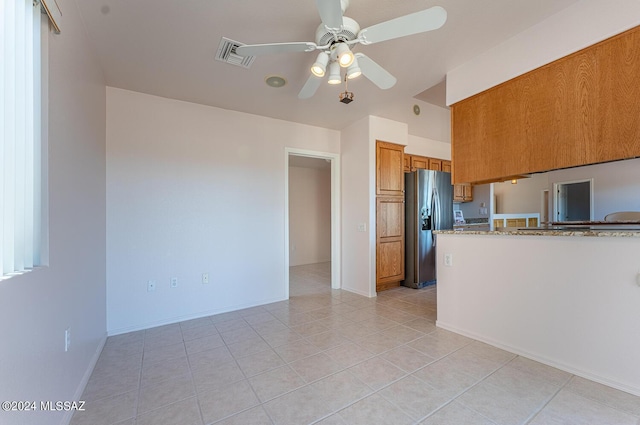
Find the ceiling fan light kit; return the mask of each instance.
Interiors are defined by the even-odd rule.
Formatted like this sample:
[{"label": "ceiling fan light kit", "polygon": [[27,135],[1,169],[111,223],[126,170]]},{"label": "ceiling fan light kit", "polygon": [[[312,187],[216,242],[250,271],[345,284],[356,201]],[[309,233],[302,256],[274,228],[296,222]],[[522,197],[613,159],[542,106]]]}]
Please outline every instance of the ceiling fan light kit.
[{"label": "ceiling fan light kit", "polygon": [[311,68],[311,72],[318,77],[323,77],[326,71],[326,67],[329,61],[329,55],[325,52],[319,52],[318,56],[316,61]]},{"label": "ceiling fan light kit", "polygon": [[363,73],[358,65],[358,61],[354,57],[354,60],[352,64],[347,68],[347,79],[353,79],[358,77]]},{"label": "ceiling fan light kit", "polygon": [[337,47],[335,49],[337,60],[341,67],[349,67],[353,63],[354,59],[354,55],[349,48],[344,42],[340,42],[333,45]]},{"label": "ceiling fan light kit", "polygon": [[[337,84],[341,82],[339,67],[347,68],[346,77],[350,79],[363,75],[381,89],[388,89],[396,85],[396,78],[370,58],[359,52],[354,55],[350,47],[359,44],[366,45],[435,30],[443,26],[447,18],[447,13],[444,8],[437,6],[396,18],[362,29],[356,21],[343,15],[349,4],[349,0],[316,0],[317,8],[322,22],[316,30],[316,42],[298,42],[245,45],[237,48],[236,53],[241,56],[248,56],[277,53],[321,51],[311,69],[311,75],[299,93],[297,98],[304,99],[312,97],[320,86],[320,78],[325,77],[327,64],[329,67],[329,84]],[[339,96],[342,103],[351,103],[354,94],[346,91]]]},{"label": "ceiling fan light kit", "polygon": [[330,63],[329,68],[329,74],[328,83],[333,85],[340,84],[342,80],[340,71],[340,67],[338,63],[338,62],[335,61]]}]

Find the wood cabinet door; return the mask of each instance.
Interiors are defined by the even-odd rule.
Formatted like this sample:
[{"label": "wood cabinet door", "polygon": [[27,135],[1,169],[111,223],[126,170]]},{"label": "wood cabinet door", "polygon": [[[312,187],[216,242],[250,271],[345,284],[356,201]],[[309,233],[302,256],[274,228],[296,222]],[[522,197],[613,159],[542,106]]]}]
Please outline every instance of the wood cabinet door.
[{"label": "wood cabinet door", "polygon": [[442,170],[440,171],[452,173],[451,172],[452,170],[451,161],[446,160],[442,160]]},{"label": "wood cabinet door", "polygon": [[411,171],[415,171],[418,169],[428,169],[429,163],[429,158],[427,157],[419,156],[415,155],[411,155]]},{"label": "wood cabinet door", "polygon": [[465,184],[464,186],[463,184],[464,200],[465,202],[469,202],[473,200],[473,186],[469,184]]},{"label": "wood cabinet door", "polygon": [[433,158],[429,158],[429,165],[428,170],[442,171],[442,160]]},{"label": "wood cabinet door", "polygon": [[376,145],[377,150],[376,161],[377,168],[376,177],[376,191],[377,195],[404,196],[404,175],[403,166],[404,146],[385,142],[378,141]]},{"label": "wood cabinet door", "polygon": [[461,184],[457,184],[455,185],[454,186],[454,201],[457,202],[463,202],[464,200],[464,186],[466,185]]},{"label": "wood cabinet door", "polygon": [[404,279],[404,252],[405,248],[404,243],[404,225],[405,209],[404,198],[392,197],[379,197],[377,200],[376,234],[377,232],[377,290],[389,289],[386,284],[391,283],[395,284],[391,286],[399,286],[400,281]]},{"label": "wood cabinet door", "polygon": [[407,154],[404,154],[403,157],[403,171],[406,173],[411,172],[411,155]]},{"label": "wood cabinet door", "polygon": [[473,200],[473,187],[469,184],[455,184],[454,187],[454,202],[469,202]]}]

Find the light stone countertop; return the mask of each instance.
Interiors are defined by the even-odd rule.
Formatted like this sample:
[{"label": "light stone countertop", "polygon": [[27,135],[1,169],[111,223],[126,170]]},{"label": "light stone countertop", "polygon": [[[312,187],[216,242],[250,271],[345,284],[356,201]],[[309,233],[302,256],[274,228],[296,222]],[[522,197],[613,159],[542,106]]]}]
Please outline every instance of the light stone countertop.
[{"label": "light stone countertop", "polygon": [[436,234],[464,235],[496,235],[519,236],[561,236],[584,237],[636,237],[640,238],[640,230],[580,230],[576,229],[572,230],[529,230],[502,228],[494,231],[481,231],[469,229],[449,230],[438,230],[433,232]]}]

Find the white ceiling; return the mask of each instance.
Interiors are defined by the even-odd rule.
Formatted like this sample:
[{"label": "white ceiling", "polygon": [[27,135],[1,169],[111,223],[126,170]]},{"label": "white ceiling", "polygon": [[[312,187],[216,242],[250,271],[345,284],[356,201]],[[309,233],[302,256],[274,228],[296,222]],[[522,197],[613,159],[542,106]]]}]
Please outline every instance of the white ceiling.
[{"label": "white ceiling", "polygon": [[[439,30],[367,46],[358,45],[354,50],[363,52],[384,67],[399,80],[390,90],[381,90],[363,77],[349,81],[349,90],[355,93],[355,100],[349,106],[338,102],[338,95],[345,87],[322,84],[312,99],[298,100],[297,95],[306,80],[317,53],[291,53],[257,57],[249,70],[213,60],[222,36],[247,44],[295,41],[315,41],[315,31],[320,22],[315,0],[77,0],[98,59],[104,71],[107,85],[155,95],[339,130],[366,115],[374,115],[409,123],[409,134],[432,138],[425,118],[413,116],[412,105],[421,102],[413,97],[442,82],[446,72],[579,0],[351,0],[345,15],[357,20],[362,28],[436,5],[444,7],[448,12],[448,22]],[[282,75],[288,82],[284,88],[270,88],[264,82],[265,76]],[[422,95],[428,102],[432,96]]]}]

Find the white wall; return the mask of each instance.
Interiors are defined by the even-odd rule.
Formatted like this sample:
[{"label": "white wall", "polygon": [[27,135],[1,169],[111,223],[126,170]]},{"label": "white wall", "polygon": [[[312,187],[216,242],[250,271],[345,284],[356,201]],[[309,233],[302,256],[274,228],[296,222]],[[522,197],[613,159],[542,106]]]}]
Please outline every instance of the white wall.
[{"label": "white wall", "polygon": [[451,159],[451,146],[450,142],[445,142],[421,137],[408,135],[408,143],[405,149],[405,153],[449,160]]},{"label": "white wall", "polygon": [[289,210],[290,266],[327,262],[331,260],[331,171],[329,167],[323,169],[306,167],[299,167],[289,166]]},{"label": "white wall", "polygon": [[593,178],[593,184],[594,220],[602,220],[608,213],[619,211],[640,211],[640,159],[634,159],[562,170],[548,172],[549,187],[551,191],[554,183],[566,182]]},{"label": "white wall", "polygon": [[[376,146],[375,144],[376,140],[384,141],[407,146],[409,143],[408,124],[388,119],[375,116],[369,116],[369,139],[372,143],[371,147],[372,147],[374,154]],[[375,155],[373,163],[375,169]]]},{"label": "white wall", "polygon": [[439,234],[437,260],[442,265],[444,253],[453,255],[453,267],[438,267],[438,314],[437,325],[559,368],[640,396],[640,371],[637,360],[640,356],[640,328],[638,324],[638,306],[640,302],[640,288],[636,283],[638,268],[637,254],[640,249],[640,238],[624,237],[500,236],[496,235],[447,235]]},{"label": "white wall", "polygon": [[636,0],[582,0],[545,20],[447,73],[447,105],[452,104],[534,69],[640,24],[640,3]]},{"label": "white wall", "polygon": [[[450,145],[451,139],[450,109],[441,107],[412,98],[404,100],[400,110],[406,113],[396,118],[390,117],[408,124],[408,130],[410,134],[422,134],[426,139],[445,143]],[[419,105],[421,112],[417,117],[413,112],[413,104]],[[438,156],[438,158],[449,159],[447,158]]]},{"label": "white wall", "polygon": [[640,159],[633,159],[560,170],[539,174],[535,174],[530,178],[518,180],[518,184],[513,185],[509,182],[494,184],[494,193],[497,199],[498,207],[498,213],[530,213],[541,212],[542,191],[546,189],[550,191],[550,203],[553,203],[553,183],[558,183],[593,179],[594,220],[603,220],[605,215],[618,211],[640,211]]},{"label": "white wall", "polygon": [[[286,146],[325,152],[340,152],[339,132],[335,131],[107,87],[107,330],[112,334],[280,300],[285,296],[285,194]],[[157,283],[156,292],[146,292],[149,279]],[[178,277],[179,288],[169,288],[170,277]],[[210,284],[201,284],[201,273],[209,273]]]},{"label": "white wall", "polygon": [[509,182],[494,183],[494,194],[497,204],[497,209],[495,213],[503,214],[526,213],[541,213],[542,218],[542,191],[549,188],[549,173],[533,174],[530,178],[519,179],[516,185]]},{"label": "white wall", "polygon": [[[483,185],[478,185],[473,187],[473,201],[469,202],[454,204],[454,209],[458,209],[462,211],[465,219],[472,218],[489,218],[491,195],[491,189],[490,184],[485,184]],[[480,208],[487,208],[487,214],[480,214]]]},{"label": "white wall", "polygon": [[[80,396],[99,350],[104,342],[106,325],[105,276],[105,88],[103,76],[91,53],[74,0],[58,0],[65,17],[63,32],[59,35],[49,34],[46,26],[43,30],[49,46],[49,125],[48,129],[49,265],[0,282],[0,396],[0,400],[79,400]],[[4,424],[61,424],[70,418],[63,412],[34,412],[12,413],[0,412],[0,421]],[[72,334],[70,352],[64,352],[64,332],[70,326]]]},{"label": "white wall", "polygon": [[[342,241],[342,273],[341,280],[343,289],[369,297],[375,296],[375,210],[371,215],[371,203],[375,203],[375,198],[371,194],[371,154],[369,135],[369,117],[364,117],[341,131],[341,169]],[[365,223],[367,231],[363,232],[358,231],[359,223]],[[373,156],[375,174],[375,146]],[[372,187],[375,193],[375,176]],[[374,261],[372,265],[371,254],[372,248]],[[371,282],[373,282],[374,290],[371,292]]]}]

